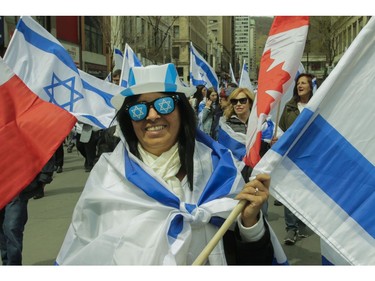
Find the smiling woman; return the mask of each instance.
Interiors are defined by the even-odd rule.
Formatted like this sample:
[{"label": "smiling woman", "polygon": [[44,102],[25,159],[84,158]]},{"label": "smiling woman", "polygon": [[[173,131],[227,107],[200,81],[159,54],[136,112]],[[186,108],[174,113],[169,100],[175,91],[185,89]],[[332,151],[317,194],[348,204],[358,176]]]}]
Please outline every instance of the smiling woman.
[{"label": "smiling woman", "polygon": [[118,133],[121,140],[112,154],[103,154],[92,171],[76,207],[71,225],[57,259],[57,264],[74,264],[181,265],[192,264],[218,230],[217,218],[226,219],[240,199],[245,203],[241,213],[234,224],[232,230],[226,233],[207,259],[207,264],[213,265],[236,264],[271,264],[273,260],[273,247],[270,237],[270,230],[262,214],[261,207],[268,197],[270,179],[268,175],[258,175],[255,180],[245,184],[230,152],[196,127],[196,115],[187,98],[197,89],[181,83],[173,63],[159,66],[137,67],[131,68],[129,74],[129,87],[113,98],[112,102],[118,110],[117,117],[119,126]]}]

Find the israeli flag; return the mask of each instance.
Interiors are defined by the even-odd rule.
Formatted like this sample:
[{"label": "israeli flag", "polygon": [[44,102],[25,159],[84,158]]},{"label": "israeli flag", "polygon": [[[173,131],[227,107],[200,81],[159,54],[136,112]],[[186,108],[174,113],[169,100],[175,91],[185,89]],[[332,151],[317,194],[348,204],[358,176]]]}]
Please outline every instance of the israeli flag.
[{"label": "israeli flag", "polygon": [[373,86],[375,82],[375,21],[372,17],[350,46],[335,68],[319,88],[293,124],[262,158],[254,168],[253,175],[263,172],[271,173],[272,180],[270,192],[316,233],[320,236],[325,246],[324,258],[332,264],[375,265],[375,156],[375,130],[369,128],[375,123]]},{"label": "israeli flag", "polygon": [[130,68],[133,67],[137,67],[142,66],[141,62],[140,61],[134,52],[128,44],[126,43],[124,52],[125,56],[123,60],[121,75],[120,80],[120,85],[125,88],[127,88],[129,84],[129,81],[128,83]]},{"label": "israeli flag", "polygon": [[[184,187],[182,198],[177,197],[170,189],[164,180],[150,167],[146,165],[131,153],[120,131],[119,136],[121,141],[112,154],[103,155],[93,169],[73,213],[73,218],[56,260],[57,265],[187,265],[192,264],[201,251],[217,232],[220,226],[239,202],[232,198],[243,188],[244,182],[240,173],[234,165],[232,155],[227,150],[201,131],[197,131],[197,136],[194,155],[194,167],[200,167],[199,177],[194,173],[194,192]],[[287,264],[286,256],[271,226],[269,226],[272,244],[274,249],[274,264]],[[225,265],[226,261],[223,242],[219,242],[208,257],[209,265]],[[96,215],[85,215],[88,213]]]},{"label": "israeli flag", "polygon": [[218,89],[219,83],[218,78],[214,70],[207,62],[198,52],[190,41],[190,77],[191,85],[197,86],[198,85],[204,85],[208,88],[213,87],[218,93]]},{"label": "israeli flag", "polygon": [[249,75],[248,66],[246,62],[244,60],[239,83],[239,87],[242,88],[247,88],[254,92],[254,88],[251,82]]},{"label": "israeli flag", "polygon": [[123,61],[123,54],[120,49],[116,48],[114,49],[113,58],[114,64],[113,71],[117,70],[118,69],[122,69]]},{"label": "israeli flag", "polygon": [[109,72],[109,73],[104,80],[104,81],[111,82],[112,80],[112,72]]},{"label": "israeli flag", "polygon": [[58,106],[72,113],[80,121],[98,128],[108,128],[115,116],[115,110],[110,102],[111,98],[116,94],[121,91],[121,87],[97,78],[78,69],[69,54],[59,41],[55,38],[39,24],[30,17],[24,16],[19,21],[12,39],[4,56],[4,60],[23,81],[29,88],[41,98]]},{"label": "israeli flag", "polygon": [[[234,157],[237,161],[237,165],[241,170],[244,165],[243,159],[246,154],[246,135],[242,133],[234,131],[226,122],[224,117],[219,118],[218,142],[228,148],[232,153]],[[267,118],[262,127],[262,136],[261,140],[270,143],[275,132],[275,125],[271,118]],[[279,127],[276,133],[277,138],[282,136],[283,132]]]}]

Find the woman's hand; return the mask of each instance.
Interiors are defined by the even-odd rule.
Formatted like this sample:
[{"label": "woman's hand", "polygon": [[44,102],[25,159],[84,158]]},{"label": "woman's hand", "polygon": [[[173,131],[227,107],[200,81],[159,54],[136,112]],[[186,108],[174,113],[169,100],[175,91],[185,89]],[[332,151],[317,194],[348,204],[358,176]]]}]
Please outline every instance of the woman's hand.
[{"label": "woman's hand", "polygon": [[278,140],[278,137],[273,137],[270,143],[271,148]]},{"label": "woman's hand", "polygon": [[267,201],[269,196],[270,176],[266,174],[260,174],[256,176],[256,179],[249,181],[251,182],[246,183],[242,191],[237,195],[235,199],[242,200],[246,200],[248,201],[241,213],[242,223],[244,227],[250,227],[257,223],[258,219],[258,215],[261,208],[263,204]]},{"label": "woman's hand", "polygon": [[205,104],[205,107],[208,108],[210,108],[212,104],[212,100],[208,99],[207,100]]}]

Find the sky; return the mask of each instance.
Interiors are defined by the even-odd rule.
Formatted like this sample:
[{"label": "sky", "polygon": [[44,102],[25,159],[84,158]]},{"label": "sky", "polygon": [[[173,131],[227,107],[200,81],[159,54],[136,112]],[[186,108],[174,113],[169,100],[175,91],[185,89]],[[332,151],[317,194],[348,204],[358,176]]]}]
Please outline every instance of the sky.
[{"label": "sky", "polygon": [[[4,15],[106,15],[219,15],[238,15],[261,16],[288,15],[375,15],[375,6],[368,0],[342,0],[338,1],[326,0],[300,1],[302,0],[231,0],[227,1],[219,0],[191,0],[187,1],[181,0],[138,0],[134,1],[124,0],[113,0],[109,1],[89,0],[71,1],[73,0],[59,1],[35,0],[20,0],[16,1],[6,1],[5,8],[2,4],[1,14]],[[66,5],[57,5],[58,3]]]}]

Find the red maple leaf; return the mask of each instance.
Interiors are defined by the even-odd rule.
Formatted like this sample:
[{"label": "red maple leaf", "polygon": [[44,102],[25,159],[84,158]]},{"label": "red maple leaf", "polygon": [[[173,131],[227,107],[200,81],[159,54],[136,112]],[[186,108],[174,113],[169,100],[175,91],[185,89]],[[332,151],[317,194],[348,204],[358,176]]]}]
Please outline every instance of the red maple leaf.
[{"label": "red maple leaf", "polygon": [[271,49],[268,49],[263,55],[261,60],[259,77],[258,88],[257,97],[258,95],[257,104],[257,113],[258,117],[261,113],[269,114],[271,104],[275,99],[265,92],[269,90],[273,90],[278,92],[283,93],[283,85],[291,78],[290,74],[282,69],[284,62],[281,63],[269,70],[268,69],[275,60],[270,57],[271,53]]}]

